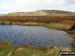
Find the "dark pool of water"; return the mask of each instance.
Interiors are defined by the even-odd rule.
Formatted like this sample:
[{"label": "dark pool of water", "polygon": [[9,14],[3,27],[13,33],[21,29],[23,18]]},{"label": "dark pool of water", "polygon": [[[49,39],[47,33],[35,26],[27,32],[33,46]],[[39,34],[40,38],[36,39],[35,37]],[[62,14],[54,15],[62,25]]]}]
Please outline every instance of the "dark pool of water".
[{"label": "dark pool of water", "polygon": [[66,33],[67,32],[55,30],[46,28],[47,27],[37,26],[24,26],[10,25],[0,25],[0,42],[2,40],[6,40],[10,41],[13,45],[20,45],[27,44],[33,46],[45,46],[54,45],[60,47],[72,47],[71,43],[73,39]]}]

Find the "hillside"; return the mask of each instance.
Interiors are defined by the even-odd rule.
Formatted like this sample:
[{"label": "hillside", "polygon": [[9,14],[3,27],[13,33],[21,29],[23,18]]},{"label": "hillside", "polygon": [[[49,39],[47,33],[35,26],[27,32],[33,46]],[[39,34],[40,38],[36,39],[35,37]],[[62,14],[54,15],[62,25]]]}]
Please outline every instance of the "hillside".
[{"label": "hillside", "polygon": [[70,15],[68,14],[72,15],[75,15],[75,13],[73,12],[66,11],[56,10],[37,10],[39,11],[27,12],[15,12],[9,13],[5,16],[37,16],[50,15]]}]

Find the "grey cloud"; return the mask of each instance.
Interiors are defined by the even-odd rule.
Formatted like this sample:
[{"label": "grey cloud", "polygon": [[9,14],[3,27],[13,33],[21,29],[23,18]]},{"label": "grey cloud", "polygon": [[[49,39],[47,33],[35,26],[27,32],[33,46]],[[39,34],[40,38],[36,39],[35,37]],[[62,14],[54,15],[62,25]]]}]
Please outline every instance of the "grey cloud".
[{"label": "grey cloud", "polygon": [[66,0],[67,2],[67,4],[75,4],[75,0]]},{"label": "grey cloud", "polygon": [[[74,7],[75,7],[75,0],[36,0],[36,1],[35,0],[0,0],[0,13],[4,12],[3,13],[8,13],[8,12],[18,12],[18,11],[35,11],[35,10],[44,10],[44,9],[47,10],[48,9],[48,10],[51,10],[51,9],[56,9],[56,10],[67,10],[67,11],[75,11],[75,8]],[[49,1],[48,3],[47,1]],[[20,1],[18,2],[18,1]],[[37,2],[36,1],[37,1]],[[35,3],[36,2],[36,3]],[[47,2],[47,3],[46,2]],[[34,3],[34,4],[33,4]],[[6,7],[7,6],[7,7]]]}]

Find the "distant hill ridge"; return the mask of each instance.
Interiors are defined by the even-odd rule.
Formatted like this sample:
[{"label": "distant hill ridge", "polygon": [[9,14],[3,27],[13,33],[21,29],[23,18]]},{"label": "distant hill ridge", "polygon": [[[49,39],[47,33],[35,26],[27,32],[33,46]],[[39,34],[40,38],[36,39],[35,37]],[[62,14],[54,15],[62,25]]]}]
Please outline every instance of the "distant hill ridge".
[{"label": "distant hill ridge", "polygon": [[27,12],[16,12],[8,13],[7,16],[38,16],[45,15],[58,14],[75,14],[75,12],[64,11],[58,10],[37,10],[39,11]]},{"label": "distant hill ridge", "polygon": [[67,11],[55,10],[40,10],[38,11],[42,11],[46,13],[74,13],[72,12]]}]

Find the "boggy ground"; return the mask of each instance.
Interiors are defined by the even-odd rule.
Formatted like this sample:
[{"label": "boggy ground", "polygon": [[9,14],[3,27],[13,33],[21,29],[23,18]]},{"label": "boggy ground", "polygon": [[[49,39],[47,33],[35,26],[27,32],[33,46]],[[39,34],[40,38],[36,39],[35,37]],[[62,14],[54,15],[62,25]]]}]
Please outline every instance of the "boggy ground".
[{"label": "boggy ground", "polygon": [[44,26],[49,27],[54,29],[63,30],[69,30],[70,29],[72,25],[74,25],[75,20],[75,16],[71,16],[70,15],[66,16],[0,16],[0,24],[5,25],[11,25],[9,24],[14,25],[26,25],[33,26],[31,25],[38,26]]},{"label": "boggy ground", "polygon": [[48,16],[50,15],[46,15],[44,16],[0,16],[0,24],[3,25],[21,25],[34,26],[43,26],[54,29],[66,31],[73,37],[75,38],[75,16],[73,15],[74,16],[70,15],[65,15],[67,16],[63,15],[54,15]]},{"label": "boggy ground", "polygon": [[[37,26],[43,26],[54,29],[66,31],[69,35],[70,33],[70,37],[71,35],[74,39],[75,38],[75,16],[71,16],[69,15],[67,16],[0,16],[0,24],[3,25],[21,25],[34,26],[32,25]],[[32,47],[27,45],[19,46],[12,46],[10,43],[6,41],[2,41],[1,43],[0,41],[0,56],[60,56],[59,53],[60,49],[62,51],[74,51],[72,49],[68,48],[59,48],[54,46],[46,47]],[[72,44],[75,49],[75,40],[73,40],[73,43]]]}]

